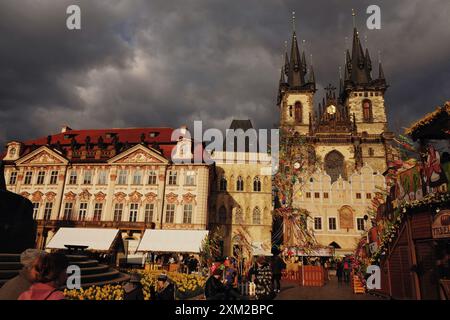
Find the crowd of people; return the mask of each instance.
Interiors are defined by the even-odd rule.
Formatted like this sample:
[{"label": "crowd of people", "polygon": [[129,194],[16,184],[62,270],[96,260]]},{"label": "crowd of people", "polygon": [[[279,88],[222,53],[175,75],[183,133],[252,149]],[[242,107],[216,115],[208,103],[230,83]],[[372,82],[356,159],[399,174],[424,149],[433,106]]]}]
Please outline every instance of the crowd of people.
[{"label": "crowd of people", "polygon": [[285,269],[285,264],[282,258],[278,255],[274,255],[269,262],[265,256],[260,256],[255,259],[248,271],[246,275],[240,275],[237,271],[237,261],[228,258],[222,263],[212,265],[210,275],[206,282],[205,289],[205,296],[207,300],[243,300],[248,298],[242,294],[239,289],[239,284],[246,283],[254,283],[255,287],[254,297],[258,300],[270,300],[275,298],[276,294],[280,292],[281,288],[280,282],[282,274],[282,270]]},{"label": "crowd of people", "polygon": [[159,255],[155,254],[150,254],[147,258],[147,262],[154,263],[163,266],[167,267],[171,265],[177,265],[177,271],[190,274],[190,273],[199,271],[200,264],[198,259],[195,255],[181,254],[163,254]]}]

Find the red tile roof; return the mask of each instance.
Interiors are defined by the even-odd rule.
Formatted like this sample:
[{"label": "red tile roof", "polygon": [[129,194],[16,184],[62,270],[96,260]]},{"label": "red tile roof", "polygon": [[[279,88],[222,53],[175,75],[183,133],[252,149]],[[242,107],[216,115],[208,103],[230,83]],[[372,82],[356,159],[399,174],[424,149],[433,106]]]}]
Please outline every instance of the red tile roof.
[{"label": "red tile roof", "polygon": [[[83,147],[86,145],[86,138],[89,137],[91,147],[96,147],[101,136],[104,144],[112,148],[114,134],[117,138],[117,142],[123,145],[127,143],[131,146],[141,143],[143,133],[145,136],[145,144],[150,147],[157,146],[165,158],[170,160],[173,147],[176,145],[176,141],[171,141],[171,136],[174,129],[165,127],[148,127],[146,128],[114,128],[83,130],[74,130],[70,129],[65,132],[51,135],[50,145],[54,147],[59,145],[63,149],[67,151],[71,150],[72,138],[75,139],[76,143]],[[21,156],[29,153],[36,147],[48,144],[48,136],[22,142],[24,146]],[[76,162],[102,162],[108,159],[71,159]],[[194,154],[201,155],[203,152],[203,147],[201,143],[195,143]],[[1,159],[7,154],[1,154],[0,159]]]}]

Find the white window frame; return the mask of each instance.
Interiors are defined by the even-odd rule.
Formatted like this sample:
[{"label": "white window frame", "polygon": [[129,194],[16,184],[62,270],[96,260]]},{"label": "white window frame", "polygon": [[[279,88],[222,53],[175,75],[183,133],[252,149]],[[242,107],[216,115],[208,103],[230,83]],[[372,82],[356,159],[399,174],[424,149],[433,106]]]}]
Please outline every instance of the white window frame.
[{"label": "white window frame", "polygon": [[84,170],[83,179],[83,185],[91,185],[93,180],[93,177],[92,170],[88,169],[90,170]]},{"label": "white window frame", "polygon": [[39,217],[40,202],[39,204],[39,202],[33,202],[33,217],[36,221]]},{"label": "white window frame", "polygon": [[[338,220],[336,216],[329,216],[328,219],[328,230],[330,231],[334,231],[338,230],[337,220],[338,222]],[[335,223],[335,229],[331,229],[330,226],[330,219],[334,219]]]},{"label": "white window frame", "polygon": [[58,176],[59,172],[56,170],[52,170],[50,174],[49,184],[52,185],[56,185],[58,182]]},{"label": "white window frame", "polygon": [[139,203],[130,203],[129,212],[129,217],[128,221],[131,222],[136,222],[138,221],[139,209]]},{"label": "white window frame", "polygon": [[127,185],[128,170],[124,169],[123,170],[119,170],[118,178],[117,183],[119,185]]},{"label": "white window frame", "polygon": [[114,222],[118,222],[122,221],[123,217],[123,207],[124,207],[123,203],[115,203],[113,213],[113,220]]},{"label": "white window frame", "polygon": [[32,183],[33,172],[31,171],[27,171],[26,173],[25,171],[24,181],[23,185],[31,185]]},{"label": "white window frame", "polygon": [[[175,217],[176,209],[176,205],[172,203],[173,204],[170,203],[166,204],[165,213],[165,223],[175,223]],[[169,209],[169,205],[170,207],[172,209]],[[169,217],[169,213],[171,214]],[[171,217],[171,219],[168,218]]]},{"label": "white window frame", "polygon": [[80,202],[79,206],[78,215],[77,217],[78,221],[85,221],[87,216],[88,208],[88,202]]},{"label": "white window frame", "polygon": [[17,181],[17,171],[11,171],[9,178],[9,185],[15,185]]},{"label": "white window frame", "polygon": [[[186,224],[192,224],[193,219],[193,215],[194,207],[192,203],[187,203],[183,205],[183,223]],[[187,219],[187,214],[189,215],[187,220],[186,217]],[[187,209],[188,207],[188,211]]]}]

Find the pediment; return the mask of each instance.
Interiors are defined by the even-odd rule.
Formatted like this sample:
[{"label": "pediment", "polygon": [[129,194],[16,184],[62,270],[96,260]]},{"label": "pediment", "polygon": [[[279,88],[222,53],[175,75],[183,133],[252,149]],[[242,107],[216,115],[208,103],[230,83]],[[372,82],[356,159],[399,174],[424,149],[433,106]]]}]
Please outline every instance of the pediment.
[{"label": "pediment", "polygon": [[61,155],[55,151],[45,146],[43,146],[29,153],[16,161],[16,165],[63,165],[68,163],[68,160]]},{"label": "pediment", "polygon": [[121,164],[160,164],[169,162],[165,158],[156,152],[144,146],[140,145],[136,145],[130,149],[123,152],[110,159],[108,163]]}]

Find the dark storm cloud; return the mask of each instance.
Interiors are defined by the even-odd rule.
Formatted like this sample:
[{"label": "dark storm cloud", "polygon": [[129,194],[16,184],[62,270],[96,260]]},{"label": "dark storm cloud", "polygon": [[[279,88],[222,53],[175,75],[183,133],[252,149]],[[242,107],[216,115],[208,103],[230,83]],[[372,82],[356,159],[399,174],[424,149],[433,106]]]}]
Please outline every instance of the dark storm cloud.
[{"label": "dark storm cloud", "polygon": [[[449,14],[450,4],[447,0],[348,1],[259,1],[255,0],[237,1],[185,0],[181,1],[105,0],[88,1],[20,0],[2,0],[0,6],[0,143],[14,139],[27,139],[55,132],[65,123],[77,129],[98,127],[177,126],[201,119],[205,126],[225,128],[233,118],[251,118],[257,127],[271,127],[279,121],[275,101],[280,64],[285,40],[291,40],[291,11],[296,10],[298,37],[307,41],[303,44],[309,61],[312,54],[319,89],[331,82],[337,86],[338,68],[344,60],[345,37],[352,38],[351,7],[358,10],[357,23],[362,37],[366,36],[374,66],[380,49],[387,80],[391,86],[385,98],[392,130],[408,124],[449,98],[450,42]],[[66,9],[69,4],[79,4],[82,10],[82,31],[68,31],[65,27]],[[365,10],[369,4],[378,4],[382,10],[382,30],[369,31],[365,27]],[[315,95],[321,100],[320,91]]]}]

